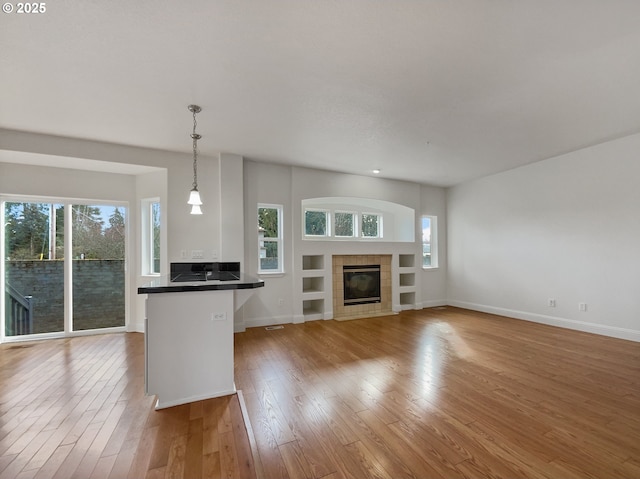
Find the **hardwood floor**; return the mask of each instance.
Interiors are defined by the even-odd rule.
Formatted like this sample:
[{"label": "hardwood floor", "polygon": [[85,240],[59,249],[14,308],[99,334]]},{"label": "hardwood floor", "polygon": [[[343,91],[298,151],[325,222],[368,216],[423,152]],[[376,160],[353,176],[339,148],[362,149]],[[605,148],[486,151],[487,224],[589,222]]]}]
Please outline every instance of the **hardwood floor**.
[{"label": "hardwood floor", "polygon": [[[189,478],[212,477],[241,478],[471,478],[579,478],[640,477],[640,344],[457,309],[446,308],[404,312],[399,315],[343,322],[317,321],[270,331],[258,327],[235,335],[236,383],[244,402],[234,395],[154,412],[154,399],[143,395],[143,335],[135,333],[0,345],[0,478]],[[245,404],[249,422],[247,435],[241,411]]]},{"label": "hardwood floor", "polygon": [[640,344],[457,309],[446,308],[406,312],[399,315],[346,322],[318,321],[268,331],[258,327],[236,335],[236,386],[243,391],[264,478],[479,478],[579,478],[640,477]]},{"label": "hardwood floor", "polygon": [[159,411],[152,409],[156,398],[144,396],[144,336],[137,332],[5,345],[0,346],[0,478],[53,478],[57,479],[122,478],[255,478],[250,447],[238,399],[235,395],[198,402]]}]

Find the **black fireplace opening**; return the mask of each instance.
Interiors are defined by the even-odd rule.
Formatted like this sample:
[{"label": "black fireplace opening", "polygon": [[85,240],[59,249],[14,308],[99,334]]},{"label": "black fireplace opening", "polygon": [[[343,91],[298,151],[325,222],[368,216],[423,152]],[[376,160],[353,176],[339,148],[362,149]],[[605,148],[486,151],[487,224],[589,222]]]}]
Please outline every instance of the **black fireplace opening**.
[{"label": "black fireplace opening", "polygon": [[351,266],[343,266],[344,294],[344,306],[351,305],[373,303],[377,303],[381,302],[380,289],[380,265],[355,265]]}]

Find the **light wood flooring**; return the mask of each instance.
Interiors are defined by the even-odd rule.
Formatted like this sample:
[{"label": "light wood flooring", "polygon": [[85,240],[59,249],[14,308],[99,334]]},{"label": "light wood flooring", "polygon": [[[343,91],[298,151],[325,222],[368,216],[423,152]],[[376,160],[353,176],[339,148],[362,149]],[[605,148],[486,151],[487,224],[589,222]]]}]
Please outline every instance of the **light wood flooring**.
[{"label": "light wood flooring", "polygon": [[[0,478],[11,478],[255,478],[483,478],[640,478],[640,344],[452,308],[432,309],[346,322],[317,321],[270,331],[257,327],[235,335],[236,383],[244,402],[234,395],[154,412],[154,399],[143,395],[143,335],[135,333],[97,336],[0,346]],[[245,404],[248,421],[245,426],[241,410]]]},{"label": "light wood flooring", "polygon": [[0,345],[0,479],[19,478],[91,479],[96,478],[225,478],[254,479],[255,475],[249,442],[237,395],[201,401],[158,411],[152,409],[156,398],[144,396],[144,335],[137,333],[79,337],[67,339]]},{"label": "light wood flooring", "polygon": [[399,315],[344,322],[317,321],[270,331],[258,327],[236,335],[236,386],[242,389],[261,462],[258,466],[263,478],[486,478],[640,478],[640,344],[453,308],[406,311]]}]

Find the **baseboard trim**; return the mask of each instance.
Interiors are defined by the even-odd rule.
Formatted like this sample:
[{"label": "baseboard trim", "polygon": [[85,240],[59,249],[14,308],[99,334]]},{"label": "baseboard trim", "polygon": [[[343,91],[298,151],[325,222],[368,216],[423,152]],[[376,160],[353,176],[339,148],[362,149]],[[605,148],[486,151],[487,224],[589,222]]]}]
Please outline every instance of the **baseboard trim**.
[{"label": "baseboard trim", "polygon": [[420,303],[419,302],[420,309],[431,308],[436,307],[440,307],[449,305],[449,303],[445,300],[427,300],[429,301],[424,301]]},{"label": "baseboard trim", "polygon": [[632,341],[640,342],[640,331],[635,330],[604,325],[596,323],[589,323],[570,319],[514,310],[475,303],[454,300],[446,302],[448,305],[481,312],[528,321],[575,330]]},{"label": "baseboard trim", "polygon": [[144,333],[145,331],[145,327],[144,322],[136,322],[131,325],[132,327],[130,332],[135,332]]},{"label": "baseboard trim", "polygon": [[274,325],[283,324],[290,324],[295,322],[293,316],[277,316],[273,317],[269,317],[245,319],[244,324],[245,328],[260,327],[270,326]]}]

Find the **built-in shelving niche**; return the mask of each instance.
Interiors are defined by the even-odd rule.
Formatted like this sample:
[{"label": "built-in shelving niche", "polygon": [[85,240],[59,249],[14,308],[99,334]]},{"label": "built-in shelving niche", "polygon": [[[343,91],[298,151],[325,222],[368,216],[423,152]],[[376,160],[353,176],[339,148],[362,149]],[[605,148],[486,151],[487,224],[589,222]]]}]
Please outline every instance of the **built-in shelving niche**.
[{"label": "built-in shelving niche", "polygon": [[399,296],[400,309],[411,309],[415,307],[416,303],[416,256],[413,254],[399,254],[398,259],[398,276]]},{"label": "built-in shelving niche", "polygon": [[399,257],[399,267],[402,268],[411,268],[415,267],[415,255],[413,254],[400,254]]},{"label": "built-in shelving niche", "polygon": [[415,305],[415,292],[403,292],[401,293],[400,294],[400,302],[401,306],[411,306]]},{"label": "built-in shelving niche", "polygon": [[312,300],[303,300],[303,314],[305,321],[323,319],[324,313],[324,299],[314,299]]},{"label": "built-in shelving niche", "polygon": [[324,292],[324,277],[317,277],[303,277],[303,283],[302,287],[303,289],[303,293],[313,293]]},{"label": "built-in shelving niche", "polygon": [[303,255],[302,260],[302,283],[303,315],[305,321],[324,319],[325,307],[325,297],[326,293],[325,288],[325,259],[324,255]]},{"label": "built-in shelving niche", "polygon": [[[302,292],[303,314],[305,321],[324,319],[326,294],[325,265],[325,255],[302,255]],[[416,305],[416,254],[398,254],[398,260],[397,281],[400,309],[413,309]]]},{"label": "built-in shelving niche", "polygon": [[303,255],[303,262],[302,267],[303,271],[318,270],[324,270],[324,255]]},{"label": "built-in shelving niche", "polygon": [[402,287],[410,287],[415,286],[415,273],[400,273],[399,276],[399,286]]}]

